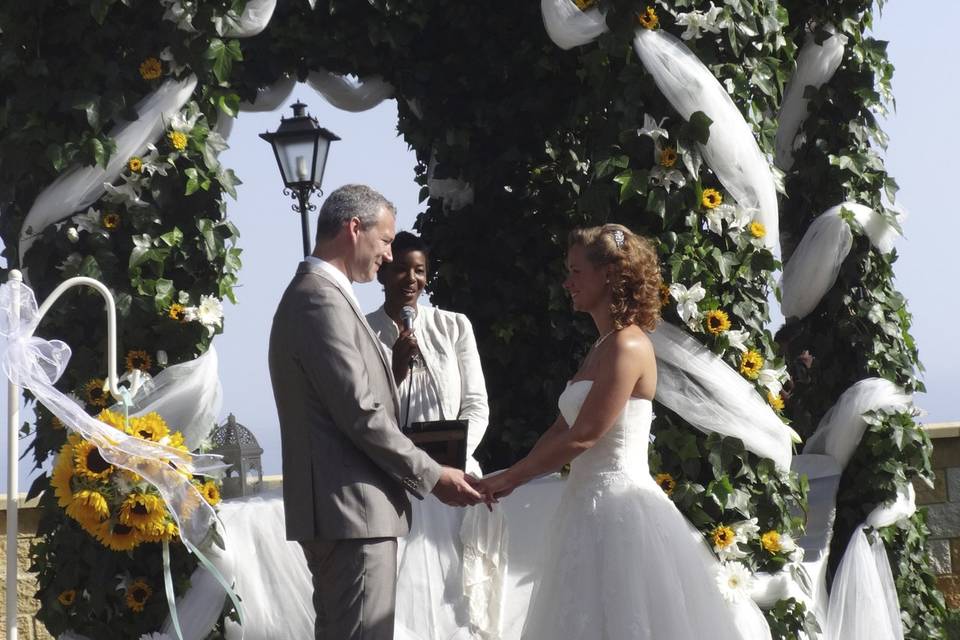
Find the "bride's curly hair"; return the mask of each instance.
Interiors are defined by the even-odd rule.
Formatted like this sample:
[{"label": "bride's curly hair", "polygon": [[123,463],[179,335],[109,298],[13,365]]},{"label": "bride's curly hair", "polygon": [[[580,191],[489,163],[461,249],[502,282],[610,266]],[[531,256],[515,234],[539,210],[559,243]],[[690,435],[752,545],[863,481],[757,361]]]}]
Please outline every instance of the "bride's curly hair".
[{"label": "bride's curly hair", "polygon": [[618,329],[634,324],[647,331],[654,331],[660,318],[662,277],[655,247],[649,239],[634,233],[624,226],[617,224],[607,224],[600,226],[572,230],[568,239],[568,248],[577,245],[583,246],[591,263],[598,267],[612,267],[609,282],[612,294],[611,310],[614,326]]}]

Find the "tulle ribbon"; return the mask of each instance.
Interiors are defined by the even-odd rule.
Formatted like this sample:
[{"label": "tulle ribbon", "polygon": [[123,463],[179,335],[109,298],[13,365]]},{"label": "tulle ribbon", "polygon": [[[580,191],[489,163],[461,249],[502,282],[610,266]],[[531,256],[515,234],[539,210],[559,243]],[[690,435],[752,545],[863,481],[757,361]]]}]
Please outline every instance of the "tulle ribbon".
[{"label": "tulle ribbon", "polygon": [[788,470],[791,464],[793,431],[776,414],[751,384],[719,357],[687,333],[663,321],[650,336],[655,348],[658,368],[657,400],[701,431],[741,439],[746,449],[771,460],[782,470]]}]

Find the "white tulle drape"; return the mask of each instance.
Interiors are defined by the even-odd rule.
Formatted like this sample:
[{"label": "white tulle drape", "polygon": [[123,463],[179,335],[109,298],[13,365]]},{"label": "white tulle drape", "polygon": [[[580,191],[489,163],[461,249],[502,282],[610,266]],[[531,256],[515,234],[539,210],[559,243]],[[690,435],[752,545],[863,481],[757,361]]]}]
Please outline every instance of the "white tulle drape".
[{"label": "white tulle drape", "polygon": [[716,432],[722,435],[741,439],[747,449],[763,457],[772,459],[782,470],[789,469],[792,455],[790,430],[758,393],[754,387],[724,361],[687,333],[663,321],[650,336],[655,348],[658,369],[657,400],[695,427],[706,433]]},{"label": "white tulle drape", "polygon": [[269,22],[276,7],[277,0],[247,0],[244,10],[239,19],[231,23],[224,31],[224,35],[228,37],[245,38],[254,36],[262,32]]},{"label": "white tulle drape", "polygon": [[[214,427],[222,406],[222,388],[218,372],[218,356],[212,344],[205,353],[196,359],[168,367],[144,383],[133,397],[129,410],[130,416],[139,416],[155,411],[170,425],[182,432],[185,445],[192,450],[198,448]],[[122,411],[120,405],[113,407],[114,411]]]},{"label": "white tulle drape", "polygon": [[829,411],[823,417],[813,435],[807,441],[802,452],[827,454],[833,457],[841,467],[845,468],[856,449],[867,427],[863,417],[864,412],[880,410],[895,411],[906,411],[911,408],[912,397],[894,383],[882,378],[869,378],[857,382],[844,392]]},{"label": "white tulle drape", "polygon": [[[809,98],[805,96],[808,86],[818,89],[832,78],[841,64],[848,38],[841,34],[834,34],[818,45],[814,34],[809,33],[797,57],[797,66],[786,88],[779,113],[777,134],[775,139],[776,165],[786,171],[792,167],[796,136],[808,114]],[[828,31],[835,31],[830,26]]]},{"label": "white tulle drape", "polygon": [[779,253],[779,222],[776,186],[769,162],[761,151],[751,128],[723,86],[711,72],[681,40],[664,31],[638,28],[633,41],[634,47],[643,65],[653,78],[657,86],[681,117],[688,120],[696,112],[704,112],[711,120],[708,142],[700,147],[704,160],[730,194],[742,208],[755,211],[755,218],[766,227],[764,242],[773,253]]},{"label": "white tulle drape", "polygon": [[585,11],[581,11],[572,0],[541,0],[541,9],[544,25],[548,35],[555,44],[564,50],[589,43],[607,30],[605,16],[595,7]]},{"label": "white tulle drape", "polygon": [[371,109],[394,95],[394,87],[379,76],[370,77],[362,80],[354,81],[347,77],[335,74],[321,69],[310,73],[307,79],[307,84],[318,92],[332,105],[340,109],[352,112],[358,112]]},{"label": "white tulle drape", "polygon": [[[218,621],[226,600],[226,594],[214,575],[203,566],[199,566],[190,577],[190,586],[186,592],[176,600],[178,618],[183,640],[205,640]],[[228,584],[232,584],[235,577],[238,555],[232,552],[232,542],[221,529],[226,548],[231,549],[230,553],[212,545],[205,552],[207,557],[220,573]],[[171,617],[169,615],[161,627],[161,632],[175,638],[176,634]]]},{"label": "white tulle drape", "polygon": [[782,290],[781,309],[784,317],[800,319],[812,312],[826,293],[833,287],[841,266],[852,246],[853,234],[849,224],[840,214],[845,211],[849,212],[874,247],[886,254],[892,250],[899,231],[882,216],[867,206],[850,201],[830,208],[813,221],[784,267],[781,284]]},{"label": "white tulle drape", "polygon": [[[34,395],[38,402],[63,422],[66,428],[95,444],[104,460],[113,465],[138,474],[157,489],[178,525],[181,537],[196,547],[205,542],[216,515],[189,480],[192,475],[217,475],[225,468],[219,456],[190,454],[161,444],[129,435],[92,417],[74,400],[56,389],[54,385],[66,369],[71,355],[71,347],[59,340],[48,341],[32,335],[39,321],[37,304],[32,289],[16,282],[0,285],[0,333],[7,342],[2,358],[2,368],[7,377]],[[20,308],[18,315],[13,308],[13,287],[19,287]]]},{"label": "white tulle drape", "polygon": [[900,617],[900,609],[895,585],[885,548],[878,536],[870,543],[862,526],[852,536],[833,582],[824,636],[825,640],[903,640],[903,629]]},{"label": "white tulle drape", "polygon": [[135,108],[140,118],[131,122],[123,122],[114,126],[108,134],[116,142],[116,149],[106,167],[96,166],[76,166],[67,170],[42,191],[38,195],[26,216],[20,234],[20,256],[25,255],[35,239],[46,227],[90,206],[105,192],[104,183],[112,183],[118,179],[130,156],[142,155],[148,145],[156,140],[162,132],[166,122],[186,104],[194,90],[197,79],[192,75],[182,80],[167,80],[156,90],[140,101]]}]

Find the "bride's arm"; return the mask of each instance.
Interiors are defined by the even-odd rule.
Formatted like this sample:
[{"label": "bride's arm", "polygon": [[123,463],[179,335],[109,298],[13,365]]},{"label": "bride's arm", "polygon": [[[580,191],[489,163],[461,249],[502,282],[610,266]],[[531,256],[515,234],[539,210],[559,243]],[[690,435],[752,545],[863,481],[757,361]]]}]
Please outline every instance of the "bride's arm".
[{"label": "bride's arm", "polygon": [[572,428],[559,429],[562,417],[541,437],[529,454],[504,472],[484,481],[484,489],[496,497],[505,496],[518,486],[542,474],[559,468],[593,446],[610,428],[623,410],[639,379],[645,375],[655,375],[655,363],[652,345],[645,335],[618,332],[605,366],[598,367],[595,379]]}]

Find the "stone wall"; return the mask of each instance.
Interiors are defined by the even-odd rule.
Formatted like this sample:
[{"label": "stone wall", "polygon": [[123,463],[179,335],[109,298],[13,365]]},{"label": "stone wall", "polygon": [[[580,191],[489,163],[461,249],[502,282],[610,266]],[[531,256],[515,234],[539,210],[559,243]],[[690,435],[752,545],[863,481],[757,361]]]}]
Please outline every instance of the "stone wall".
[{"label": "stone wall", "polygon": [[951,422],[925,426],[934,444],[933,463],[935,481],[933,489],[922,483],[915,482],[918,505],[926,508],[931,534],[928,545],[939,588],[944,594],[948,606],[953,609],[960,609],[960,422]]},{"label": "stone wall", "polygon": [[[35,534],[39,517],[39,513],[34,504],[25,503],[21,500],[18,516],[18,528],[19,532],[17,545],[18,569],[16,598],[17,604],[18,636],[19,640],[52,640],[52,637],[41,623],[35,619],[35,614],[38,609],[34,596],[36,586],[34,574],[29,573],[29,545]],[[6,496],[0,496],[0,540],[0,566],[6,567],[7,549],[5,532],[6,528]],[[4,583],[0,590],[0,639],[6,639],[6,604],[8,596]]]}]

